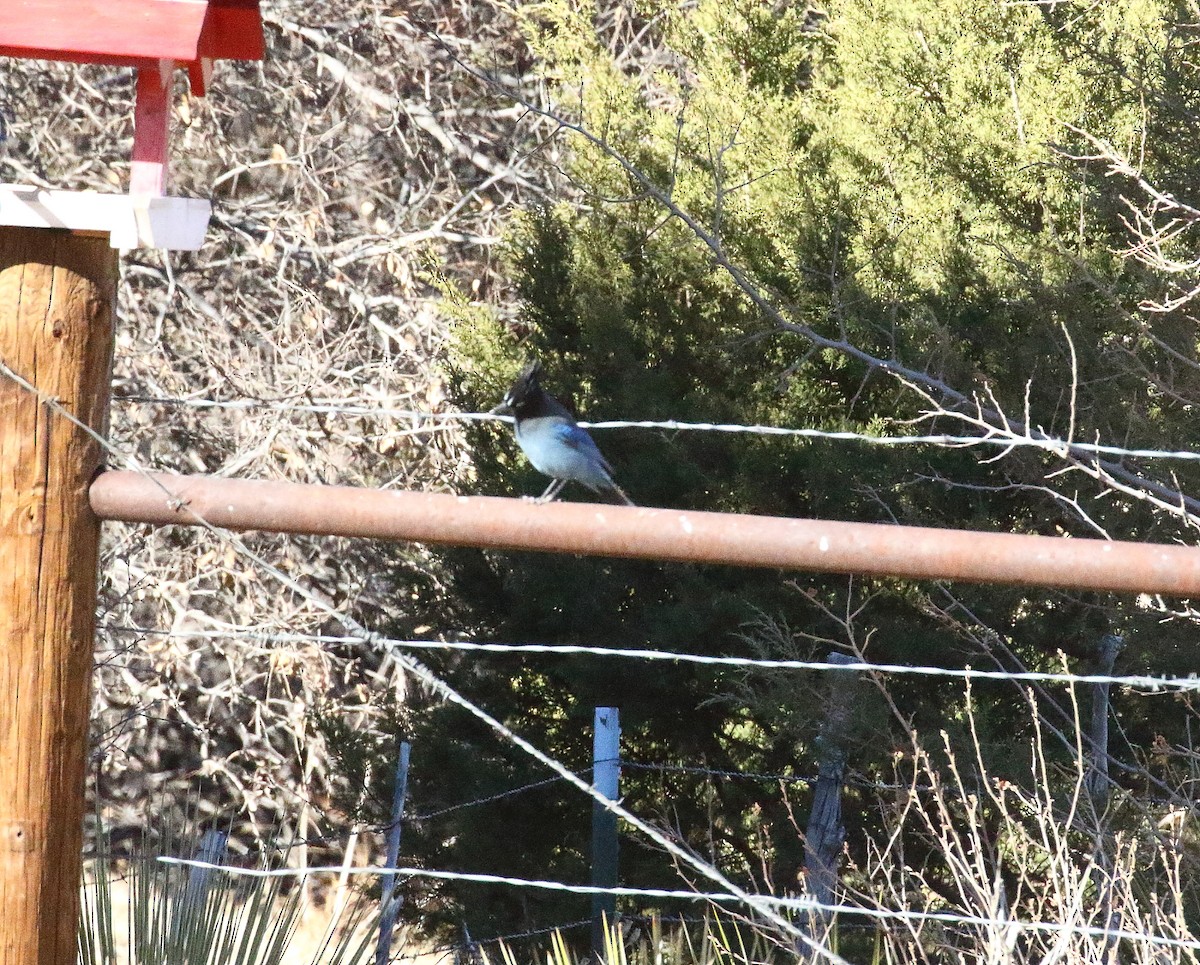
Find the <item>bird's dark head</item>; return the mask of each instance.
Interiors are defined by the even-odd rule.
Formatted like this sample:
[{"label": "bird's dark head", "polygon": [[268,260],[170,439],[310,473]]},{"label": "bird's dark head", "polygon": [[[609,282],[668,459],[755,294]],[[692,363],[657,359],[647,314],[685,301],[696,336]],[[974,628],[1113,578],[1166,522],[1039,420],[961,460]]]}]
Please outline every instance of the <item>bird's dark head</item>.
[{"label": "bird's dark head", "polygon": [[539,403],[543,395],[540,383],[542,368],[540,361],[534,360],[525,366],[505,395],[501,403],[491,410],[495,414],[520,416],[525,411]]}]

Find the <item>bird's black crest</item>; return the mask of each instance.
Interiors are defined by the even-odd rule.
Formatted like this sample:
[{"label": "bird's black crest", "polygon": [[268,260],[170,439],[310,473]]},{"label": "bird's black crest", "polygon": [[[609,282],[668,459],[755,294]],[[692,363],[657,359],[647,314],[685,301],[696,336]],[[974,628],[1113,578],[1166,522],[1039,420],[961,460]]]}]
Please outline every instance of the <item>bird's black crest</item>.
[{"label": "bird's black crest", "polygon": [[540,377],[543,371],[540,361],[535,359],[527,364],[518,376],[505,396],[504,403],[511,406],[518,405],[531,394],[536,393],[540,386]]}]

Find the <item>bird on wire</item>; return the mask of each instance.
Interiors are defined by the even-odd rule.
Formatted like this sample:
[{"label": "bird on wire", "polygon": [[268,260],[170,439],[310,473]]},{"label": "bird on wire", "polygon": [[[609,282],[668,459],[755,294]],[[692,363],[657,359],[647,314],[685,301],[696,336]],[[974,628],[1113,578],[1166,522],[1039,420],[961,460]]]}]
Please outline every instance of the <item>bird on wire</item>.
[{"label": "bird on wire", "polygon": [[635,505],[613,480],[612,469],[589,434],[578,425],[568,409],[541,388],[540,380],[543,370],[540,362],[535,360],[524,367],[500,403],[490,413],[513,416],[516,441],[536,469],[553,480],[536,502],[552,501],[569,481],[575,481],[612,502]]}]

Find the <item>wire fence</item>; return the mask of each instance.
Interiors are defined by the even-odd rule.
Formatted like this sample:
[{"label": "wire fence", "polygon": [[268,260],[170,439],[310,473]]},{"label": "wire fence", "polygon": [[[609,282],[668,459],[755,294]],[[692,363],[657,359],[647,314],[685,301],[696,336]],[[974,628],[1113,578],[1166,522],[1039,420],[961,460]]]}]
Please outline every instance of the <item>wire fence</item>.
[{"label": "wire fence", "polygon": [[[835,951],[812,939],[793,919],[796,912],[865,917],[880,922],[936,922],[948,925],[1083,936],[1192,950],[1200,949],[1200,942],[1191,939],[1069,922],[1022,920],[1014,916],[957,914],[952,910],[879,908],[817,901],[811,897],[766,895],[737,884],[715,866],[680,845],[618,802],[604,797],[582,779],[586,771],[575,771],[538,749],[407,653],[421,649],[483,651],[504,654],[560,654],[748,668],[890,674],[915,674],[964,680],[989,679],[1022,682],[1117,685],[1150,692],[1169,690],[1187,692],[1200,689],[1198,676],[1085,674],[904,665],[857,660],[849,663],[808,660],[780,660],[629,648],[389,639],[374,633],[251,550],[241,539],[200,520],[200,524],[266,575],[354,631],[344,637],[248,630],[172,630],[112,625],[102,628],[108,633],[237,639],[252,643],[304,643],[322,645],[363,645],[390,654],[410,673],[446,701],[459,705],[503,739],[549,769],[555,776],[416,816],[421,821],[565,781],[643,834],[677,862],[720,888],[716,891],[626,887],[608,888],[544,879],[529,879],[497,874],[421,868],[336,865],[289,868],[234,868],[223,864],[176,857],[160,858],[164,862],[252,877],[305,877],[310,875],[373,876],[392,873],[401,877],[550,891],[578,895],[688,901],[740,906],[825,961],[845,962]],[[1055,451],[1149,458],[1200,459],[1196,453],[1128,449],[1047,439],[937,436],[874,437],[850,433],[754,426],[729,426],[667,422],[592,423],[592,427],[639,428],[673,431],[745,432],[889,445],[1028,446]],[[81,423],[57,402],[0,363],[0,369],[57,414],[88,432],[112,456],[136,471],[144,471],[137,462]],[[758,774],[706,769],[698,766],[623,762],[628,767],[811,784],[812,779],[788,774]],[[355,407],[288,406],[287,411],[319,411],[432,420],[493,418],[481,413],[442,415],[404,410],[356,411]],[[236,409],[248,405],[197,400],[128,399],[123,401]],[[521,936],[553,931],[549,928]]]},{"label": "wire fence", "polygon": [[234,627],[226,630],[181,629],[171,630],[112,624],[100,627],[103,632],[184,639],[242,641],[248,644],[370,645],[391,651],[434,650],[524,655],[537,654],[566,656],[587,655],[620,659],[726,667],[782,670],[837,671],[940,677],[961,680],[990,680],[1023,683],[1052,683],[1072,685],[1110,684],[1150,693],[1171,691],[1188,692],[1200,690],[1200,674],[1179,675],[1074,673],[1065,671],[991,670],[976,668],[886,663],[857,660],[845,663],[814,660],[780,659],[717,655],[627,647],[607,647],[584,645],[555,645],[397,639],[375,635],[334,635],[295,633]]},{"label": "wire fence", "polygon": [[[889,447],[926,446],[967,449],[974,447],[1009,449],[1032,448],[1059,455],[1078,454],[1147,460],[1200,461],[1200,451],[1128,447],[1047,436],[1004,432],[993,427],[987,432],[973,435],[940,433],[926,434],[876,435],[851,431],[755,424],[695,422],[669,420],[579,420],[578,424],[585,429],[642,429],[673,433],[702,432],[856,443]],[[416,428],[431,432],[465,422],[512,423],[512,417],[483,412],[447,412],[368,405],[335,400],[321,403],[298,403],[275,401],[237,400],[227,401],[196,398],[178,398],[130,395],[114,397],[114,403],[164,406],[225,411],[266,411],[282,413],[381,418],[412,422]],[[942,413],[943,418],[954,418],[954,413]]]},{"label": "wire fence", "polygon": [[[343,865],[296,868],[238,868],[201,860],[165,856],[157,859],[165,863],[221,872],[236,877],[269,878],[304,878],[315,875],[379,876],[392,873],[401,877],[490,885],[591,896],[606,895],[615,897],[686,901],[722,905],[744,902],[744,898],[724,892],[704,892],[693,890],[623,887],[610,888],[544,879],[530,879],[499,875],[406,867],[394,868],[371,866]],[[924,922],[985,928],[1016,932],[1040,932],[1133,942],[1153,946],[1200,950],[1200,940],[1066,922],[1023,920],[1015,916],[991,917],[935,910],[894,909],[821,902],[811,898],[757,894],[754,902],[794,913],[818,912],[836,916],[861,917],[883,922]]]}]

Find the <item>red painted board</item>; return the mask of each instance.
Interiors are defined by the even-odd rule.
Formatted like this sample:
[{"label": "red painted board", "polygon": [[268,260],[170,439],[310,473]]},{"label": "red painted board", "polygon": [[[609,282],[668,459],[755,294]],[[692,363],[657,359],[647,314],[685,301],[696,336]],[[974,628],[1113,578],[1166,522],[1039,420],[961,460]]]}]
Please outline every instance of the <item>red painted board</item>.
[{"label": "red painted board", "polygon": [[261,59],[264,50],[258,4],[249,0],[107,0],[4,0],[0,5],[0,55],[7,56],[135,66],[150,60],[171,59],[187,64],[201,58]]},{"label": "red painted board", "polygon": [[209,3],[199,46],[199,56],[215,59],[260,60],[264,58],[264,43],[261,16],[259,10],[259,0],[215,0]]}]

